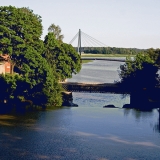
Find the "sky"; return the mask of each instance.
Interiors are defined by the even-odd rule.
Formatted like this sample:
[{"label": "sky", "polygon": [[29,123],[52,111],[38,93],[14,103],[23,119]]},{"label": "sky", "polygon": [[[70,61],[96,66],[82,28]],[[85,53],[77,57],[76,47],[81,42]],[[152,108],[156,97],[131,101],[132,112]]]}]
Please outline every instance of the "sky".
[{"label": "sky", "polygon": [[[78,32],[79,28],[80,30],[94,38],[110,47],[136,48],[146,49],[149,48],[160,48],[160,0],[0,0],[0,6],[7,6],[11,5],[17,7],[28,7],[33,10],[34,13],[40,15],[42,18],[43,31],[42,40],[48,32],[48,28],[53,22],[55,25],[59,25],[62,30],[62,34],[64,35],[64,42],[69,43]],[[74,42],[77,44],[78,40]]]}]

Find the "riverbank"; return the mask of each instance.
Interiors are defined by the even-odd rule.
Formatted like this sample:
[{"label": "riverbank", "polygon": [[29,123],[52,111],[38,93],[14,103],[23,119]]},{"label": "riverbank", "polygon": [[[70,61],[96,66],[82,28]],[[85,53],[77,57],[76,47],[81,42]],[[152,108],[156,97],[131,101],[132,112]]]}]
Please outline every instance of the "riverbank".
[{"label": "riverbank", "polygon": [[120,54],[87,54],[83,53],[82,52],[81,57],[125,57],[130,56],[134,57],[136,55],[132,55]]},{"label": "riverbank", "polygon": [[82,60],[82,64],[86,63],[93,62],[93,60]]},{"label": "riverbank", "polygon": [[[125,57],[130,56],[128,55],[122,54],[124,55],[116,54],[84,54],[84,52],[81,56],[81,58],[120,58],[124,58],[125,60]],[[89,63],[89,62],[93,62],[93,60],[89,60],[85,59],[86,60],[83,59],[82,62],[82,64]],[[133,58],[135,55],[132,55]]]}]

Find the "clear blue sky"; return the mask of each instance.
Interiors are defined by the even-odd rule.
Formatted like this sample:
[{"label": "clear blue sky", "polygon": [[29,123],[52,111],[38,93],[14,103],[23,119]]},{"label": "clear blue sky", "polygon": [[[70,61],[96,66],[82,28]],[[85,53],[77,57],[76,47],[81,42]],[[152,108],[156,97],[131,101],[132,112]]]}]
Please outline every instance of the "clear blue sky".
[{"label": "clear blue sky", "polygon": [[10,5],[18,7],[28,7],[34,11],[34,12],[42,17],[43,31],[42,39],[47,33],[48,26],[53,23],[60,26],[64,35],[64,42],[69,43],[70,41],[78,31],[80,29],[85,33],[104,43],[108,46],[115,47],[122,47],[129,48],[127,47],[144,48],[160,48],[160,0],[0,0],[0,6],[6,6]]}]

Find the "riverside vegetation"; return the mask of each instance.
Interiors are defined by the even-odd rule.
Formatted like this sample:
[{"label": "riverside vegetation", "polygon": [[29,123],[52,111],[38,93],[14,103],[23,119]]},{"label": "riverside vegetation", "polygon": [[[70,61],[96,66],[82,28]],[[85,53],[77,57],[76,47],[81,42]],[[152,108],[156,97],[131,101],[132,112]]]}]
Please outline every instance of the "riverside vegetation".
[{"label": "riverside vegetation", "polygon": [[[119,75],[120,77],[120,81],[116,83],[125,90],[130,92],[131,100],[130,105],[134,108],[148,109],[153,108],[159,108],[160,101],[159,100],[160,91],[159,87],[160,83],[160,78],[158,73],[160,65],[160,49],[148,49],[144,55],[144,53],[140,53],[135,56],[134,59],[129,58],[131,57],[126,58],[126,63],[120,66],[120,71]],[[157,103],[152,103],[155,102]]]},{"label": "riverside vegetation", "polygon": [[129,55],[135,55],[139,53],[143,53],[147,50],[143,49],[131,48],[124,48],[108,47],[82,47],[81,51],[87,54],[87,55],[91,54],[97,56],[100,54],[101,54],[101,56],[116,56],[120,57],[118,56]]},{"label": "riverside vegetation", "polygon": [[36,105],[44,107],[49,106],[61,106],[62,103],[61,86],[58,81],[61,81],[72,76],[72,73],[78,73],[81,68],[80,57],[73,47],[69,44],[63,43],[63,35],[61,35],[61,31],[60,27],[53,24],[48,28],[48,33],[45,37],[44,41],[41,40],[42,30],[42,20],[40,16],[33,13],[33,11],[28,8],[18,8],[11,6],[0,6],[0,15],[1,19],[0,26],[0,55],[6,54],[10,56],[9,62],[11,63],[12,69],[11,74],[0,74],[0,86],[1,90],[0,95],[0,103],[6,106],[12,107],[17,106],[15,107],[22,106],[22,102]]}]

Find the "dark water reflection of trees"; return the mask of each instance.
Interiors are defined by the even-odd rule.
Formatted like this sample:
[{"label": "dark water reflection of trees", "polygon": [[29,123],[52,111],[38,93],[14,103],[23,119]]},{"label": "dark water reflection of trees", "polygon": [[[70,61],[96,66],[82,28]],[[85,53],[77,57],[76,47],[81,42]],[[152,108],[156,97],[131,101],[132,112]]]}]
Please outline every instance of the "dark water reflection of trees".
[{"label": "dark water reflection of trees", "polygon": [[[154,110],[147,110],[143,111],[145,110],[141,111],[143,110],[133,109],[124,109],[124,116],[128,116],[130,114],[135,117],[137,121],[140,121],[141,118],[145,118],[155,116],[154,112],[152,111]],[[160,110],[158,107],[157,109],[153,109],[156,110],[158,113],[158,118],[156,123],[152,126],[154,131],[160,133]]]},{"label": "dark water reflection of trees", "polygon": [[154,129],[155,131],[160,133],[160,110],[158,108],[157,112],[158,110],[159,116],[157,122],[154,127]]}]

